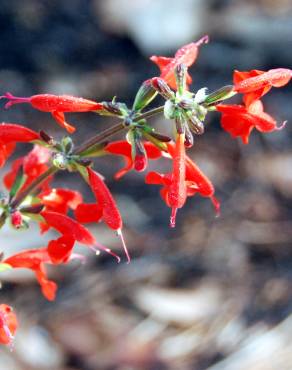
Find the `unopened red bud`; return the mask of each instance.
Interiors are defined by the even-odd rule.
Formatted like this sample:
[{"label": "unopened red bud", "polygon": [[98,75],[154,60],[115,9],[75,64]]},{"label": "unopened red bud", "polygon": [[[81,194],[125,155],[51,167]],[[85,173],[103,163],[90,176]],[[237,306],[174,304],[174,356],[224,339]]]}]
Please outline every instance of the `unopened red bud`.
[{"label": "unopened red bud", "polygon": [[17,229],[21,228],[23,224],[23,219],[21,213],[18,211],[16,211],[11,214],[11,224]]},{"label": "unopened red bud", "polygon": [[143,153],[137,153],[134,159],[134,167],[136,171],[140,172],[145,170],[147,166],[147,158],[145,154]]}]

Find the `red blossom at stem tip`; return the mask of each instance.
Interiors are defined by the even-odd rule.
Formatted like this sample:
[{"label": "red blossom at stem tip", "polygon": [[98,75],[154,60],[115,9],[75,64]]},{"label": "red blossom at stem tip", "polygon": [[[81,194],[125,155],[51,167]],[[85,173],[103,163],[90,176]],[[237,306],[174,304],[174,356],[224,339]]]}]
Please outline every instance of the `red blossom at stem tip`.
[{"label": "red blossom at stem tip", "polygon": [[[248,104],[242,105],[227,105],[221,104],[216,106],[217,110],[222,113],[221,123],[222,127],[225,131],[229,132],[232,137],[241,137],[244,144],[248,144],[249,140],[249,136],[254,128],[261,132],[266,133],[278,130],[281,130],[285,125],[285,121],[281,126],[277,126],[275,119],[268,114],[264,112],[262,103],[259,99]],[[244,98],[245,102],[248,98]]]},{"label": "red blossom at stem tip", "polygon": [[32,105],[35,109],[46,112],[50,112],[59,125],[64,128],[70,133],[72,133],[76,130],[73,126],[66,122],[64,114],[66,112],[78,112],[99,111],[103,109],[103,104],[82,98],[68,95],[60,95],[44,94],[34,95],[30,97],[14,97],[11,93],[7,93],[0,98],[9,99],[8,103],[6,103],[5,108],[8,108],[15,104],[24,103],[28,103]]},{"label": "red blossom at stem tip", "polygon": [[35,140],[39,139],[39,134],[28,128],[18,124],[6,123],[2,123],[0,126],[0,168],[4,165],[7,158],[13,153],[16,143],[21,142],[31,142]]},{"label": "red blossom at stem tip", "polygon": [[[101,216],[103,220],[107,225],[107,226],[116,231],[121,239],[125,254],[127,258],[128,264],[130,261],[130,257],[123,237],[122,230],[123,224],[121,215],[115,201],[108,188],[98,173],[89,168],[87,168],[89,184],[93,192],[97,202],[97,206],[101,208],[98,209],[98,215],[101,211]],[[95,221],[96,217],[95,214],[92,214],[92,221]]]},{"label": "red blossom at stem tip", "polygon": [[48,225],[53,228],[59,232],[64,236],[70,237],[76,241],[80,243],[88,246],[95,251],[99,253],[99,249],[103,250],[116,258],[120,263],[120,257],[113,252],[109,248],[105,247],[96,241],[95,237],[91,234],[89,230],[75,220],[63,214],[55,212],[49,211],[42,211],[40,214]]},{"label": "red blossom at stem tip", "polygon": [[[177,209],[182,207],[185,203],[186,197],[193,196],[197,193],[204,197],[209,197],[213,204],[217,215],[220,215],[220,203],[214,195],[215,191],[214,187],[210,181],[190,158],[183,153],[181,153],[182,149],[180,149],[182,140],[180,137],[176,143],[167,143],[169,156],[173,159],[173,172],[168,174],[161,174],[153,171],[148,173],[144,181],[148,184],[162,185],[162,188],[160,192],[161,196],[167,205],[172,208],[172,213],[170,221],[170,226],[175,227],[175,216]],[[182,158],[184,158],[185,169],[183,169]],[[184,180],[182,180],[184,173],[185,175]]]},{"label": "red blossom at stem tip", "polygon": [[233,77],[234,85],[234,90],[245,95],[245,103],[248,105],[254,101],[259,99],[268,92],[269,92],[272,87],[281,87],[289,83],[289,82],[292,77],[292,70],[283,68],[278,68],[276,69],[272,69],[266,72],[258,70],[253,70],[245,72],[236,70],[235,69]]},{"label": "red blossom at stem tip", "polygon": [[26,250],[11,256],[6,259],[2,262],[9,265],[13,268],[26,268],[30,269],[34,272],[39,283],[41,287],[43,295],[50,301],[54,300],[55,298],[57,287],[56,283],[50,280],[48,280],[45,268],[45,263],[50,263],[51,261],[50,257],[48,253],[47,248],[36,249]]},{"label": "red blossom at stem tip", "polygon": [[[173,58],[164,57],[160,56],[154,56],[150,57],[150,60],[157,64],[160,69],[161,73],[160,77],[171,87],[174,89],[177,89],[175,75],[174,73],[176,68],[179,64],[183,64],[189,67],[196,61],[198,54],[200,46],[209,42],[209,37],[206,35],[196,42],[193,42],[189,44],[185,45],[178,50]],[[187,84],[191,84],[192,80],[191,76],[187,73]]]},{"label": "red blossom at stem tip", "polygon": [[5,304],[0,304],[0,343],[2,344],[6,344],[10,345],[11,344],[18,326],[18,323],[17,318],[11,307]]},{"label": "red blossom at stem tip", "polygon": [[[124,141],[115,141],[108,144],[104,149],[104,151],[110,154],[122,156],[124,158],[126,165],[120,170],[115,174],[115,179],[119,179],[132,169],[135,167],[136,170],[144,170],[144,161],[141,166],[133,161],[131,149],[131,145],[127,141],[123,140]],[[157,159],[161,157],[161,151],[155,145],[150,142],[145,142],[143,143],[148,159]]]},{"label": "red blossom at stem tip", "polygon": [[[53,188],[48,188],[39,194],[38,197],[40,200],[42,205],[44,205],[46,211],[52,211],[66,215],[70,209],[75,210],[79,204],[81,204],[83,199],[81,194],[77,191],[69,189]],[[44,232],[49,229],[49,225],[46,223],[40,223],[41,231]]]}]

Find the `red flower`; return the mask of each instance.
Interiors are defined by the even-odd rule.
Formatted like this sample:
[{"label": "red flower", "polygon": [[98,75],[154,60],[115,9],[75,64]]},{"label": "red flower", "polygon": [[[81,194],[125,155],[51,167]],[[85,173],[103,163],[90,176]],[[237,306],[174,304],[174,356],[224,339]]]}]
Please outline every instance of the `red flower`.
[{"label": "red flower", "polygon": [[[210,198],[218,215],[220,212],[220,203],[214,195],[215,190],[211,182],[201,171],[189,157],[184,154],[177,154],[181,152],[181,137],[175,145],[172,143],[168,143],[168,150],[170,155],[173,159],[174,164],[173,167],[173,173],[167,174],[162,174],[155,172],[150,172],[146,175],[145,182],[148,184],[154,184],[163,186],[160,192],[161,195],[167,205],[172,208],[172,213],[170,221],[170,226],[175,227],[175,216],[176,210],[184,205],[187,196],[194,196],[197,192],[202,196]],[[182,159],[184,158],[185,171],[183,168]],[[182,180],[184,172],[185,174],[184,180]]]},{"label": "red flower", "polygon": [[[35,145],[32,151],[31,151],[25,156],[21,158],[17,159],[12,163],[12,167],[10,171],[4,177],[4,184],[8,190],[10,190],[16,178],[20,166],[23,166],[23,172],[26,177],[26,180],[20,190],[24,189],[31,184],[32,180],[33,181],[48,169],[48,165],[47,164],[50,158],[50,152],[47,148]],[[42,189],[47,189],[49,181],[52,179],[50,178],[42,184]]]},{"label": "red flower", "polygon": [[72,254],[73,248],[75,243],[75,239],[70,236],[63,236],[55,240],[51,240],[48,245],[47,250],[48,250],[48,254],[53,264],[57,264],[64,263],[68,262]]},{"label": "red flower", "polygon": [[185,203],[187,195],[186,192],[186,188],[185,177],[186,173],[185,164],[185,148],[184,144],[185,136],[181,133],[177,138],[175,147],[173,155],[173,170],[169,187],[167,194],[167,203],[172,209],[170,221],[170,226],[175,227],[176,214],[178,209],[183,207]]},{"label": "red flower", "polygon": [[[165,80],[168,85],[174,89],[177,89],[175,76],[174,72],[176,67],[180,64],[183,64],[189,67],[196,61],[198,55],[199,47],[203,44],[208,43],[209,39],[208,36],[205,36],[196,42],[193,42],[189,44],[185,45],[178,50],[173,58],[164,57],[160,56],[154,56],[150,57],[150,60],[157,64],[160,69],[161,73],[160,77]],[[190,84],[192,81],[191,75],[187,74],[187,84]]]},{"label": "red flower", "polygon": [[273,87],[281,87],[289,83],[289,82],[292,77],[292,70],[283,68],[276,69],[272,69],[266,72],[258,70],[252,70],[247,72],[243,72],[235,70],[233,78],[234,82],[234,90],[240,93],[245,94],[245,101],[247,105],[251,104],[254,100],[258,100],[264,95]]},{"label": "red flower", "polygon": [[51,112],[54,118],[60,126],[66,129],[69,133],[73,133],[75,130],[75,128],[65,121],[64,112],[79,112],[98,111],[103,109],[103,105],[100,103],[85,99],[68,95],[61,95],[43,94],[35,95],[26,98],[22,97],[16,97],[9,93],[7,93],[0,98],[5,98],[9,100],[9,101],[5,106],[6,109],[15,104],[22,103],[29,103],[35,108],[41,111],[47,112]]},{"label": "red flower", "polygon": [[49,226],[55,229],[59,232],[64,236],[69,237],[83,244],[88,246],[96,251],[98,251],[93,247],[103,250],[108,253],[112,255],[120,262],[120,258],[108,248],[105,247],[98,243],[94,237],[89,230],[79,223],[73,219],[67,216],[60,213],[49,211],[42,211],[41,215]]},{"label": "red flower", "polygon": [[[241,137],[244,144],[247,144],[249,140],[249,136],[251,132],[254,128],[261,132],[270,132],[281,129],[285,126],[285,122],[279,127],[277,126],[277,122],[269,115],[263,111],[263,105],[260,100],[256,100],[244,106],[242,105],[227,105],[221,104],[216,106],[217,110],[223,113],[221,120],[221,124],[224,130],[230,133],[231,137]],[[246,100],[244,97],[244,101]]]},{"label": "red flower", "polygon": [[[125,167],[120,170],[115,174],[115,179],[119,179],[123,176],[129,171],[134,168],[134,162],[132,158],[131,145],[126,141],[116,141],[108,144],[104,149],[107,153],[123,156],[126,164]],[[144,146],[148,159],[157,159],[161,157],[161,152],[155,145],[150,142],[143,142]],[[135,167],[137,170],[137,162]],[[140,168],[138,165],[138,171]],[[141,168],[144,169],[143,165]]]},{"label": "red flower", "polygon": [[[126,246],[124,240],[123,236],[122,231],[123,224],[121,215],[114,199],[111,194],[109,189],[99,175],[99,174],[94,171],[88,167],[87,169],[88,175],[89,184],[92,190],[97,201],[97,207],[98,205],[97,213],[99,217],[100,213],[103,220],[111,229],[116,230],[121,239],[123,246],[128,262],[130,262],[130,257]],[[95,210],[94,213],[91,213],[92,217],[92,222],[96,220]],[[91,207],[91,205],[88,206]]]},{"label": "red flower", "polygon": [[50,263],[51,261],[47,248],[43,248],[37,249],[26,250],[9,257],[2,262],[8,264],[14,268],[26,268],[30,269],[34,272],[39,283],[41,287],[43,295],[49,300],[54,300],[55,298],[57,287],[56,283],[50,280],[48,280],[45,268],[45,263]]},{"label": "red flower", "polygon": [[16,316],[13,312],[11,307],[5,304],[0,304],[0,343],[3,344],[11,344],[12,340],[14,339],[14,335],[18,326],[18,324]]},{"label": "red flower", "polygon": [[17,142],[30,142],[39,139],[39,134],[33,131],[26,127],[17,124],[7,123],[2,123],[0,126],[0,167],[3,166],[7,158],[11,155],[14,150],[15,146]]},{"label": "red flower", "polygon": [[[82,195],[77,191],[72,190],[68,189],[55,188],[51,189],[47,189],[37,196],[41,201],[44,206],[46,211],[52,211],[66,215],[69,209],[75,210],[80,203],[82,203]],[[49,229],[49,225],[45,223],[40,223],[41,231],[44,232]]]}]

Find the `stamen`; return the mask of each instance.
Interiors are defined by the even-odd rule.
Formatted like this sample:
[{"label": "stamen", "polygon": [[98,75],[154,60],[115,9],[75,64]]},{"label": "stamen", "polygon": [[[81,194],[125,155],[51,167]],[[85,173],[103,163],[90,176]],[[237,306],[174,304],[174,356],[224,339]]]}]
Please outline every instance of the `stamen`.
[{"label": "stamen", "polygon": [[209,37],[210,36],[206,35],[204,36],[194,44],[196,44],[196,46],[199,46],[203,44],[207,44],[209,41]]},{"label": "stamen", "polygon": [[127,264],[129,264],[131,260],[131,258],[128,251],[121,229],[118,229],[117,232],[117,234],[120,238],[121,239],[124,251],[127,258]]},{"label": "stamen", "polygon": [[170,219],[170,226],[171,228],[175,228],[176,222],[176,218],[177,210],[179,209],[175,208],[172,208]]},{"label": "stamen", "polygon": [[219,217],[221,213],[220,208],[220,203],[216,197],[214,196],[212,196],[210,197],[212,202],[215,209],[216,215],[216,217]]},{"label": "stamen", "polygon": [[279,130],[278,131],[283,129],[286,125],[286,124],[288,121],[287,120],[283,122],[280,126],[276,126],[275,129],[275,130]]},{"label": "stamen", "polygon": [[120,257],[109,248],[106,247],[97,242],[96,242],[95,246],[90,246],[90,250],[91,248],[98,256],[100,253],[101,252],[97,249],[100,249],[111,255],[117,259],[118,263],[120,263],[121,259]]}]

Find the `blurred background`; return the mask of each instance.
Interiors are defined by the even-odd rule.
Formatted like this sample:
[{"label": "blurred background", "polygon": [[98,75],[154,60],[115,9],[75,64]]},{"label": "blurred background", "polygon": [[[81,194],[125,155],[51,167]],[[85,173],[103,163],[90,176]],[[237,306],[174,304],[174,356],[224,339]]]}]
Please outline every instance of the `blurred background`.
[{"label": "blurred background", "polygon": [[[197,138],[190,155],[213,182],[222,205],[222,216],[216,219],[209,199],[197,197],[188,199],[187,205],[179,211],[176,230],[168,229],[169,210],[159,197],[158,187],[144,185],[144,175],[132,172],[118,182],[113,181],[113,175],[124,163],[115,157],[96,161],[96,168],[105,176],[122,212],[125,225],[124,234],[133,259],[130,265],[116,263],[109,255],[93,256],[84,247],[78,250],[89,255],[85,266],[74,261],[66,266],[50,268],[50,276],[57,281],[59,288],[56,302],[50,303],[43,298],[33,275],[21,270],[1,274],[1,301],[12,305],[18,314],[20,325],[12,353],[8,348],[0,347],[0,369],[15,370],[292,370],[292,318],[291,313],[292,241],[292,84],[281,89],[274,89],[264,100],[266,110],[280,122],[288,120],[285,130],[264,135],[253,132],[248,147],[233,139],[220,129],[219,116],[215,112],[208,120],[206,134]],[[209,34],[210,43],[201,47],[198,60],[191,70],[194,91],[205,86],[212,90],[231,83],[233,70],[268,69],[280,67],[292,68],[292,3],[288,0],[204,0],[46,0],[0,0],[0,95],[8,90],[17,96],[28,96],[39,93],[70,94],[103,101],[113,97],[130,104],[142,81],[158,74],[158,68],[148,60],[152,54],[172,56],[178,47]],[[18,105],[7,111],[1,109],[1,121],[20,123],[36,129],[43,128],[58,139],[63,135],[49,114],[35,111],[28,105]],[[37,228],[32,227],[29,231],[17,233],[5,227],[0,234],[1,250],[7,256],[25,248],[36,248],[44,245],[54,234],[39,236]],[[114,122],[109,119],[102,119],[90,114],[68,114],[68,120],[79,128],[73,137],[78,143]],[[92,230],[100,242],[119,251],[120,242],[114,233],[101,224]],[[55,185],[78,189],[89,196],[87,187],[76,175],[58,174]],[[163,132],[167,132],[163,118],[153,118],[152,123]],[[151,163],[150,169],[164,170],[164,162]],[[28,152],[29,146],[19,146],[18,154]]]}]

